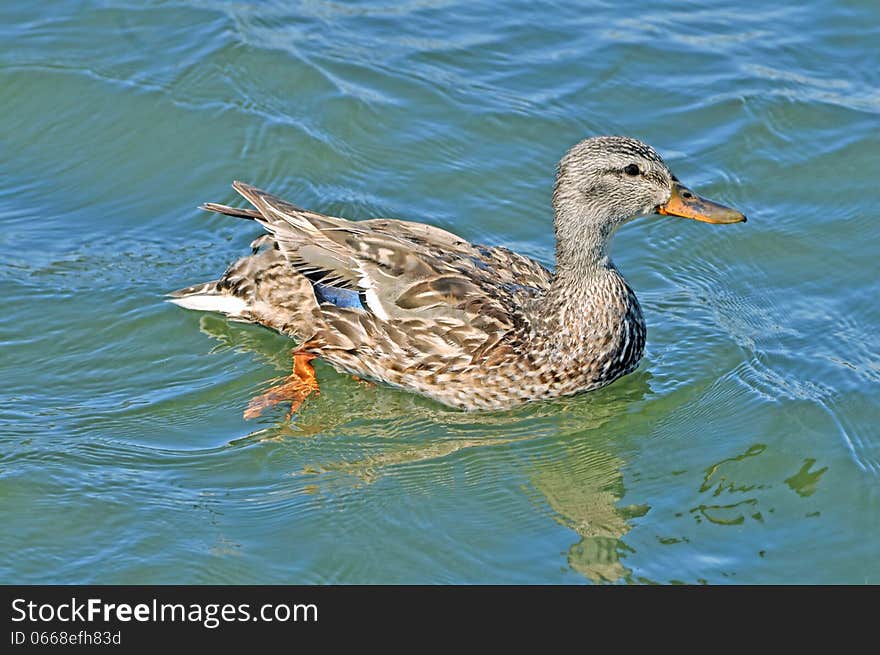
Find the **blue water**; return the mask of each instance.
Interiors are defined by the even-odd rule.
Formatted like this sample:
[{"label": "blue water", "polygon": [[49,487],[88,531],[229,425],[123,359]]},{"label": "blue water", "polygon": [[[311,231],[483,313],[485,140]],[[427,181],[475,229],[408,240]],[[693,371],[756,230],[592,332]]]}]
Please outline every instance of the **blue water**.
[{"label": "blue water", "polygon": [[[876,173],[880,132],[880,4],[868,1],[644,3],[429,2],[30,2],[8,0],[0,6],[0,519],[0,583],[583,583],[587,582],[880,583],[880,326]],[[197,211],[201,201],[238,202],[228,183],[240,178],[312,209],[355,219],[386,216],[429,222],[476,242],[509,247],[552,266],[551,190],[555,164],[568,147],[588,135],[624,133],[654,144],[682,182],[749,215],[746,225],[721,227],[665,218],[640,219],[616,236],[614,259],[639,296],[649,325],[647,354],[637,372],[598,392],[503,413],[465,414],[401,391],[364,386],[318,363],[322,392],[288,422],[281,407],[250,423],[240,417],[248,400],[289,369],[290,340],[268,331],[164,304],[165,292],[218,276],[260,234],[257,225]]]}]

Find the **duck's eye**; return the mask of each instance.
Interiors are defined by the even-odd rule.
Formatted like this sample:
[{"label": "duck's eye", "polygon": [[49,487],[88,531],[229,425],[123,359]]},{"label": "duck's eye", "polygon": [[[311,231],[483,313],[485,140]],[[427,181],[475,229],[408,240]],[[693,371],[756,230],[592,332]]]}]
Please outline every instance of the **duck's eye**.
[{"label": "duck's eye", "polygon": [[634,164],[628,164],[624,169],[625,173],[630,176],[637,176],[641,173],[638,165]]}]

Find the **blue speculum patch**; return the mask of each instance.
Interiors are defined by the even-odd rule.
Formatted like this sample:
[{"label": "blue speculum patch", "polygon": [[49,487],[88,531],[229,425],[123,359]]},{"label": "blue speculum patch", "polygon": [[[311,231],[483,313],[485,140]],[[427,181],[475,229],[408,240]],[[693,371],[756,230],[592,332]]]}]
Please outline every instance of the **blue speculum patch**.
[{"label": "blue speculum patch", "polygon": [[324,302],[328,302],[339,307],[350,308],[363,308],[359,293],[356,291],[334,287],[318,283],[314,283],[315,294],[319,303]]}]

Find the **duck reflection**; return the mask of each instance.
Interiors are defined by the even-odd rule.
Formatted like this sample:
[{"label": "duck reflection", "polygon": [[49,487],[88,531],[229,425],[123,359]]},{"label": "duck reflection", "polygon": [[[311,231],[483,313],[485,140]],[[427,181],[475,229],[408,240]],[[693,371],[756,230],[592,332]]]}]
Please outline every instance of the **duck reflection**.
[{"label": "duck reflection", "polygon": [[531,478],[532,484],[544,497],[558,522],[574,531],[581,538],[568,549],[567,561],[570,568],[594,582],[613,582],[629,578],[631,572],[621,561],[623,554],[630,550],[622,539],[630,529],[630,520],[645,514],[651,509],[647,506],[620,507],[619,503],[624,494],[622,467],[624,462],[613,454],[584,447],[551,465],[542,466]]},{"label": "duck reflection", "polygon": [[[630,579],[630,571],[622,561],[630,549],[622,539],[630,530],[632,520],[649,512],[649,506],[619,506],[624,493],[624,461],[618,453],[622,449],[612,425],[650,393],[648,372],[637,372],[606,390],[555,402],[530,405],[507,413],[465,413],[448,409],[418,396],[379,387],[365,387],[329,369],[321,372],[323,394],[309,402],[291,422],[283,421],[281,411],[263,417],[264,427],[238,441],[247,442],[296,437],[363,436],[356,456],[310,462],[298,473],[320,477],[329,472],[346,474],[362,484],[370,484],[398,467],[446,458],[469,448],[516,448],[520,443],[531,455],[509,458],[528,481],[532,503],[577,535],[566,555],[569,569],[598,584]],[[287,368],[290,342],[260,330],[233,325],[223,320],[203,316],[201,329],[229,348],[251,351],[280,370]],[[639,421],[630,414],[627,424]]]}]

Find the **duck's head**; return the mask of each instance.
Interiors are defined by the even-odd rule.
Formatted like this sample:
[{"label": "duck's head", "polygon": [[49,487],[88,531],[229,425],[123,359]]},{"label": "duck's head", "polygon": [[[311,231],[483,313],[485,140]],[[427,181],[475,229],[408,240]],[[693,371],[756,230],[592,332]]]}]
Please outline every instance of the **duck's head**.
[{"label": "duck's head", "polygon": [[601,136],[587,139],[572,147],[559,163],[553,199],[556,218],[557,242],[565,248],[566,242],[577,250],[582,250],[577,244],[601,246],[602,251],[618,226],[636,217],[652,214],[684,217],[709,223],[722,224],[745,222],[747,217],[736,210],[702,198],[679,182],[653,148],[637,139],[618,136]]}]

